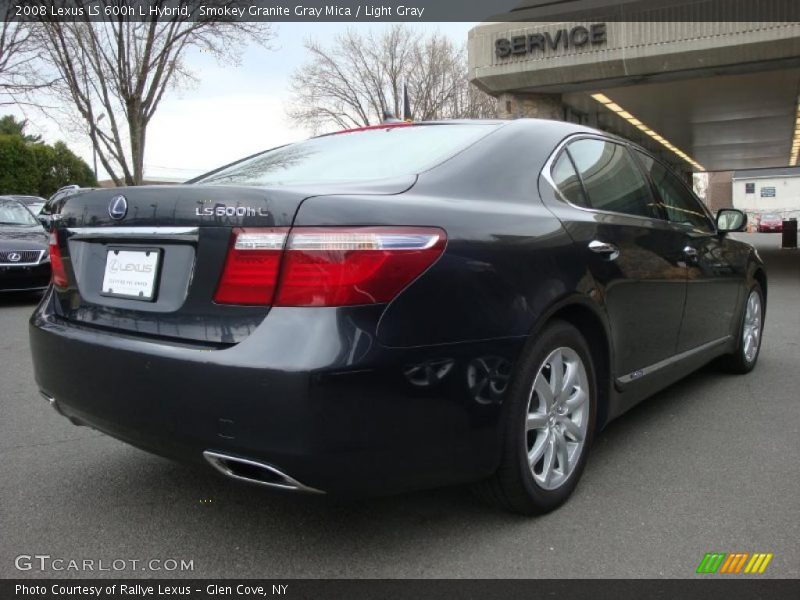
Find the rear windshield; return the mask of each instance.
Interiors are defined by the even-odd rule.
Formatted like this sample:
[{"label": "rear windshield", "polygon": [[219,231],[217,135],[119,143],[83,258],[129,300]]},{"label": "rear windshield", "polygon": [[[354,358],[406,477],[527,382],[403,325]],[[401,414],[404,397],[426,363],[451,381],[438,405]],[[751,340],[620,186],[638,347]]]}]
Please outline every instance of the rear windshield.
[{"label": "rear windshield", "polygon": [[230,184],[260,186],[375,180],[419,173],[443,161],[495,129],[499,125],[492,123],[480,124],[452,124],[391,127],[350,132],[319,137],[267,151],[196,179],[191,183],[210,184]]}]

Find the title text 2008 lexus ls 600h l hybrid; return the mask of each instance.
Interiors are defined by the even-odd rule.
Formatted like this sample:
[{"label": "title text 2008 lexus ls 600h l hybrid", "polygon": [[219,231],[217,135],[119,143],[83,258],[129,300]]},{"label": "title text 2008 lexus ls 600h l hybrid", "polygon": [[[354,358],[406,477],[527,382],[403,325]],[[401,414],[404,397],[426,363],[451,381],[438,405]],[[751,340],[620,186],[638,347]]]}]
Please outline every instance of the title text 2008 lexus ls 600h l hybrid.
[{"label": "title text 2008 lexus ls 600h l hybrid", "polygon": [[745,215],[729,208],[713,218],[681,178],[654,155],[620,138],[568,123],[522,119],[386,125],[322,136],[252,156],[183,185],[78,192],[65,201],[51,233],[52,285],[30,322],[37,386],[63,416],[145,449],[174,458],[207,462],[230,477],[284,489],[349,495],[378,494],[473,481],[485,496],[518,513],[540,513],[555,508],[572,493],[585,466],[594,433],[634,404],[715,358],[737,374],[751,371],[758,357],[767,296],[766,269],[753,248],[726,235],[745,226]]}]

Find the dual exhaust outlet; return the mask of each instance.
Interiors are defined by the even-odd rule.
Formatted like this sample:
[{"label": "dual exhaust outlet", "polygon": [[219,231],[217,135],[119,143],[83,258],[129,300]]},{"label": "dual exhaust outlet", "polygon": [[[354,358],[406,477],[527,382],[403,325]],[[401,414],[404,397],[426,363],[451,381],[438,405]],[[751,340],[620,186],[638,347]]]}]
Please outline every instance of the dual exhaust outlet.
[{"label": "dual exhaust outlet", "polygon": [[273,466],[261,462],[229,455],[213,451],[207,450],[203,452],[204,458],[218,471],[229,478],[283,490],[316,493],[325,493],[320,490],[306,486]]}]

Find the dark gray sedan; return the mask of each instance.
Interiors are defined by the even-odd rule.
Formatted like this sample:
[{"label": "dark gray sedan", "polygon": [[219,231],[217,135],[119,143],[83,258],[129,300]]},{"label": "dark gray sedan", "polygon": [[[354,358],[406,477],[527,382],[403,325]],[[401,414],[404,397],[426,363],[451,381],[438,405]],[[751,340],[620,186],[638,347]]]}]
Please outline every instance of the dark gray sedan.
[{"label": "dark gray sedan", "polygon": [[723,208],[715,218],[681,177],[643,148],[606,133],[566,122],[519,120],[389,124],[341,132],[266,151],[177,186],[148,186],[73,192],[63,204],[52,228],[53,285],[31,319],[30,337],[36,381],[43,395],[63,416],[159,454],[209,464],[228,477],[278,489],[348,495],[388,493],[472,481],[483,496],[522,514],[543,513],[562,504],[578,484],[595,432],[640,401],[715,359],[737,374],[752,371],[758,358],[768,290],[765,266],[752,246],[727,236],[747,226],[743,212]]},{"label": "dark gray sedan", "polygon": [[0,197],[0,292],[21,291],[38,291],[46,289],[49,283],[51,271],[48,247],[48,235],[40,223],[26,207],[16,200]]}]

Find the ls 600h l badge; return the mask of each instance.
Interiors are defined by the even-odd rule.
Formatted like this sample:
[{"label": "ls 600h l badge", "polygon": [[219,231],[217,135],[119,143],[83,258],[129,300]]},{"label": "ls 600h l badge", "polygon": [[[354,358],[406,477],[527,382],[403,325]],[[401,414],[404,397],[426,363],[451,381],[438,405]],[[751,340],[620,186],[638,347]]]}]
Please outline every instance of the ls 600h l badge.
[{"label": "ls 600h l badge", "polygon": [[229,206],[217,204],[213,206],[201,207],[197,207],[195,211],[195,216],[244,217],[252,217],[256,216],[265,217],[269,217],[269,212],[265,209],[261,207],[257,208],[241,206]]}]

